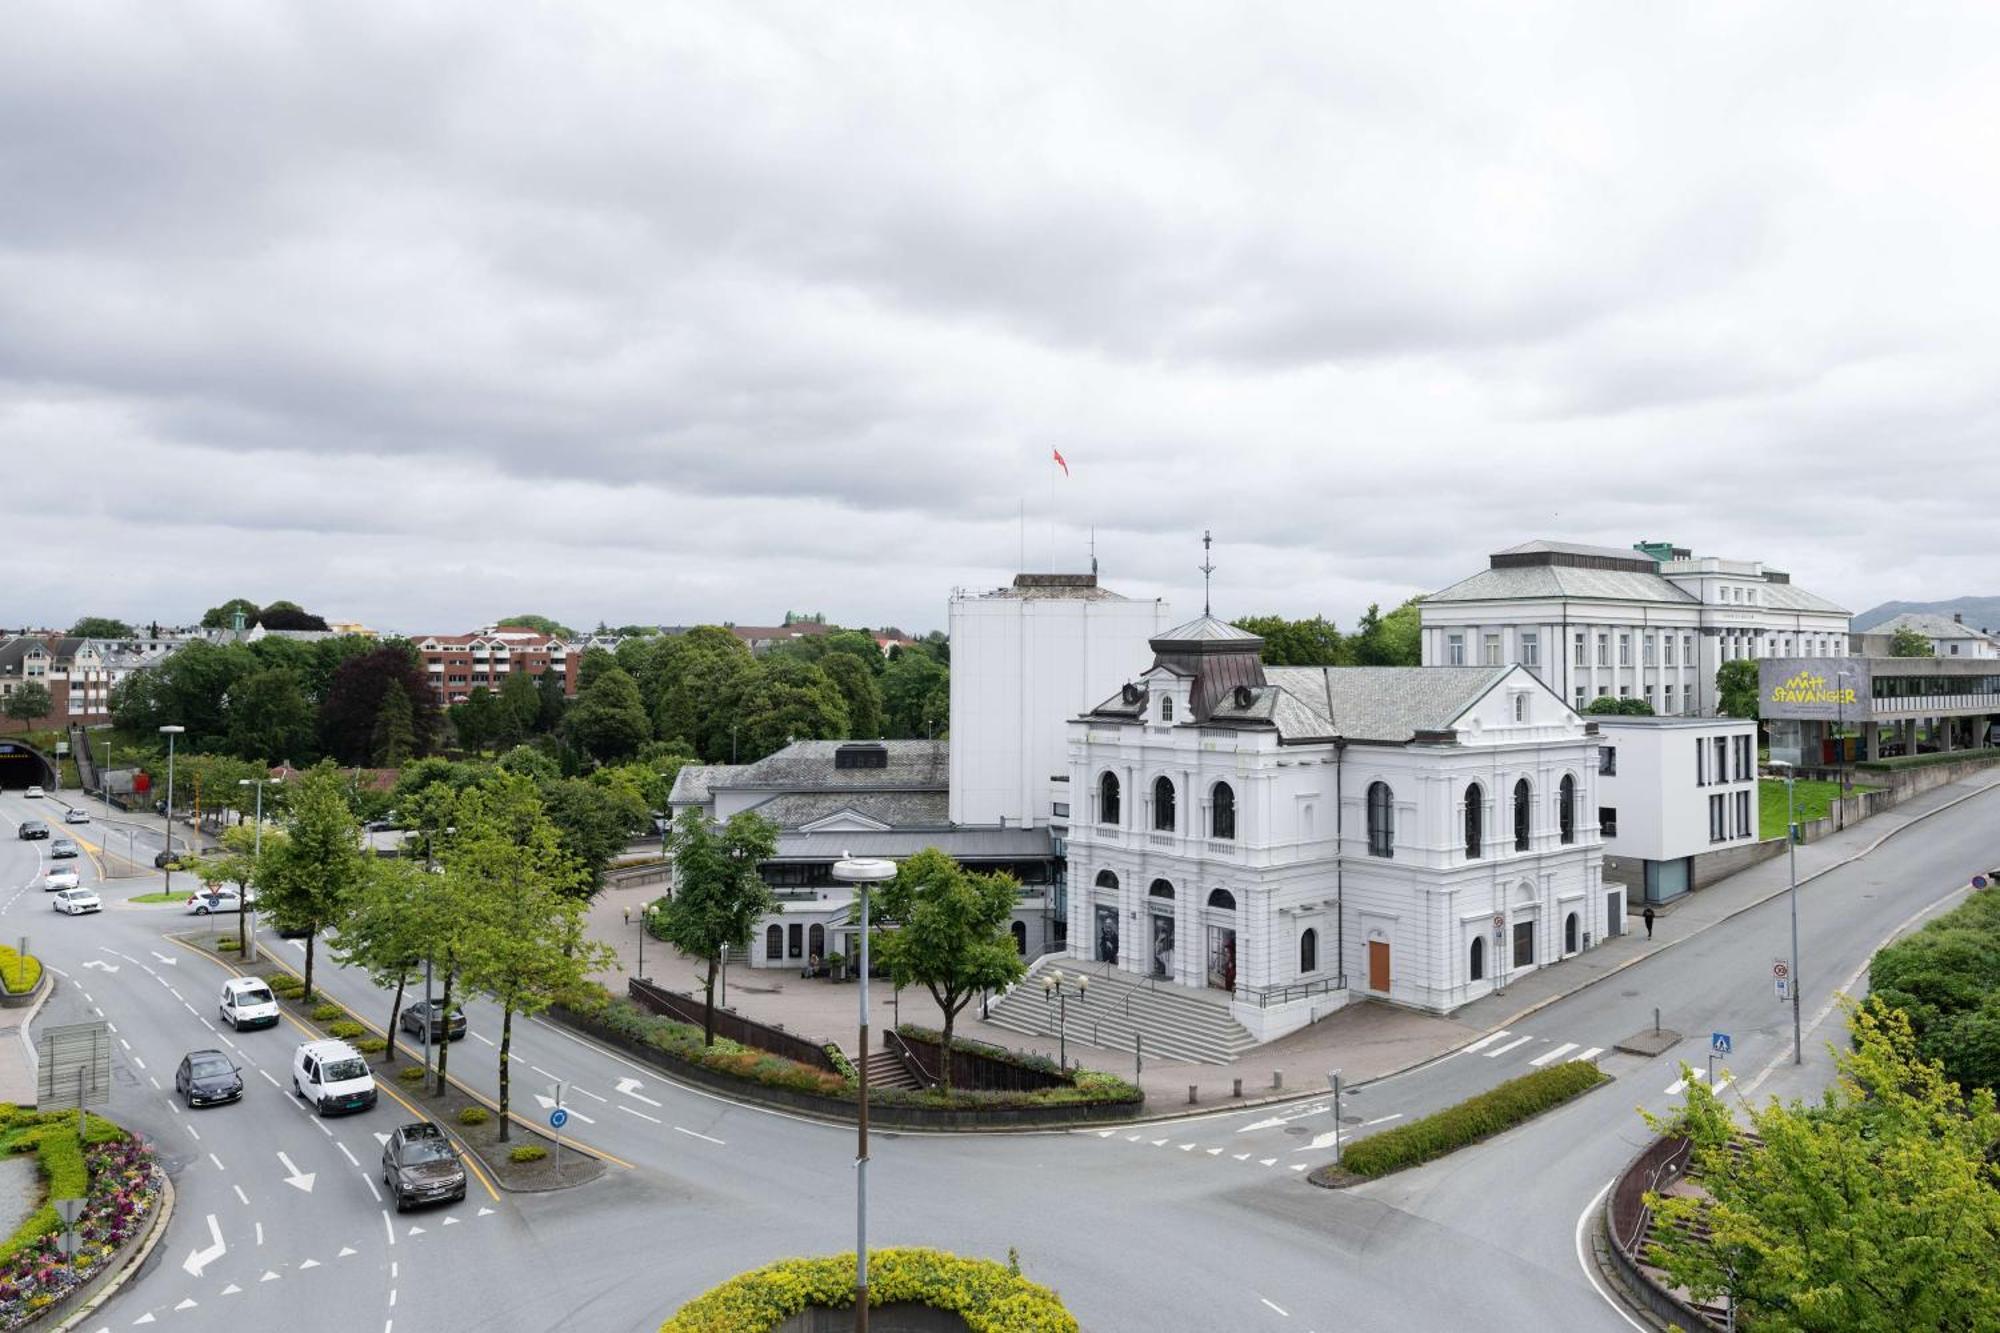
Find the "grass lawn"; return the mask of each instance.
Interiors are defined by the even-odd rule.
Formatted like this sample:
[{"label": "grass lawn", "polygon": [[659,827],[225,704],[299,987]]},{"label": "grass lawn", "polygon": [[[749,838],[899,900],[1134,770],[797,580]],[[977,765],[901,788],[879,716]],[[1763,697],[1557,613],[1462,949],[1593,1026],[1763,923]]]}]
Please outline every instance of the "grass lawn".
[{"label": "grass lawn", "polygon": [[189,893],[177,892],[172,893],[160,892],[152,892],[131,897],[126,901],[138,904],[160,904],[185,901]]},{"label": "grass lawn", "polygon": [[[1782,838],[1786,835],[1787,803],[1786,784],[1782,779],[1760,779],[1760,839]],[[1800,780],[1795,783],[1796,817],[1799,823],[1805,823],[1828,816],[1839,790],[1839,783],[1830,781]],[[1850,791],[1855,794],[1878,789],[1875,785],[1854,783]]]}]

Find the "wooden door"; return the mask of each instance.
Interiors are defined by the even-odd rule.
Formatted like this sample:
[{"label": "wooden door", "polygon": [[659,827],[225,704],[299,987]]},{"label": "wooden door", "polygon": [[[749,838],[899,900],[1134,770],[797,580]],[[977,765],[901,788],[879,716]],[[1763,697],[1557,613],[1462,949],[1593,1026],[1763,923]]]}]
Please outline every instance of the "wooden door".
[{"label": "wooden door", "polygon": [[1371,940],[1368,944],[1368,965],[1369,989],[1386,993],[1390,988],[1391,979],[1390,968],[1390,945],[1387,941]]}]

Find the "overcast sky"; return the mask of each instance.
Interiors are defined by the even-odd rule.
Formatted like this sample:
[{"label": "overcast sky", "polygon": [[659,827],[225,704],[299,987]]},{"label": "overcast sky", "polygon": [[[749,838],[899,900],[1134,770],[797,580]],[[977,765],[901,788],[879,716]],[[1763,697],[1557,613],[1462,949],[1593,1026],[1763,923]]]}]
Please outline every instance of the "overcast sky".
[{"label": "overcast sky", "polygon": [[457,631],[530,609],[575,623],[773,621],[789,608],[849,622],[941,629],[950,589],[1085,563],[1091,525],[1107,585],[1199,611],[1202,529],[1214,530],[1217,612],[1354,615],[1476,572],[1489,551],[1537,536],[1619,544],[1667,538],[1706,554],[1763,559],[1847,606],[1998,592],[2000,350],[2000,6],[1787,5],[952,5],[92,3],[14,6],[0,48],[0,457],[12,549],[0,579],[0,624],[65,623],[85,612],[174,621],[237,594],[400,630]]}]

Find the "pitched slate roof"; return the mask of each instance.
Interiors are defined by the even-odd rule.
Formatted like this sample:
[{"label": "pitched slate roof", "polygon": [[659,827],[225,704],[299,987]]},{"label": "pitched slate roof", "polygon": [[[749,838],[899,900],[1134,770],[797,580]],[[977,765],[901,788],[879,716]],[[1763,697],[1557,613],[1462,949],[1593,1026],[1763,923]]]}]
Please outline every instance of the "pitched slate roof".
[{"label": "pitched slate roof", "polygon": [[1565,598],[1648,602],[1698,607],[1700,600],[1659,575],[1629,571],[1533,565],[1487,569],[1422,599],[1427,603],[1447,603]]},{"label": "pitched slate roof", "polygon": [[1941,639],[1960,638],[2000,642],[2000,636],[1934,613],[1905,612],[1872,627],[1864,632],[1871,635],[1893,635],[1899,630],[1908,629],[1929,638]]},{"label": "pitched slate roof", "polygon": [[1636,548],[1619,548],[1541,539],[1534,539],[1495,553],[1499,555],[1560,554],[1622,560],[1653,560],[1653,556]]},{"label": "pitched slate roof", "polygon": [[942,790],[880,791],[781,793],[752,807],[753,812],[775,823],[782,830],[795,830],[846,811],[895,828],[944,828],[950,825],[948,793]]},{"label": "pitched slate roof", "polygon": [[712,795],[712,786],[717,776],[727,773],[737,766],[725,765],[699,765],[689,764],[678,771],[669,795],[669,805],[707,804]]},{"label": "pitched slate roof", "polygon": [[1207,613],[1195,619],[1153,637],[1152,643],[1262,642],[1259,636],[1218,619]]},{"label": "pitched slate roof", "polygon": [[1773,609],[1820,612],[1847,615],[1851,614],[1846,608],[1789,583],[1767,583],[1765,592],[1766,604]]},{"label": "pitched slate roof", "polygon": [[[796,741],[776,753],[749,764],[726,768],[727,780],[711,780],[711,789],[834,790],[846,789],[947,788],[949,780],[949,740],[816,741]],[[837,751],[849,746],[879,747],[887,753],[885,767],[836,768]]]},{"label": "pitched slate roof", "polygon": [[1329,740],[1337,736],[1349,740],[1406,743],[1419,732],[1445,730],[1514,667],[1506,666],[1473,667],[1267,667],[1268,685],[1253,691],[1249,705],[1239,705],[1234,693],[1220,702],[1210,719],[1211,723],[1243,722],[1273,726],[1286,741]]}]

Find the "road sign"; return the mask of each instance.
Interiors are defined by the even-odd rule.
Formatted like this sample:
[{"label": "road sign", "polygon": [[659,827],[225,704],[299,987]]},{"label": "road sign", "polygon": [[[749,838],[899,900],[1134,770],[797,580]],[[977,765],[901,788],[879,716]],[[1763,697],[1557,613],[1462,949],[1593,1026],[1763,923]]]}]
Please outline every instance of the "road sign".
[{"label": "road sign", "polygon": [[564,1108],[559,1106],[552,1109],[549,1113],[548,1120],[552,1129],[561,1130],[567,1123],[570,1113]]},{"label": "road sign", "polygon": [[1975,890],[1985,888],[1988,884],[1988,878],[1984,875],[1975,875],[1970,883]]},{"label": "road sign", "polygon": [[1504,914],[1496,913],[1493,917],[1492,922],[1495,929],[1500,930],[1504,929],[1506,922],[1506,918]]},{"label": "road sign", "polygon": [[1788,979],[1790,975],[1789,965],[1783,960],[1773,960],[1772,971],[1772,976],[1777,979],[1782,980]]},{"label": "road sign", "polygon": [[1727,1056],[1732,1053],[1732,1040],[1730,1034],[1722,1032],[1712,1032],[1711,1037],[1711,1054]]},{"label": "road sign", "polygon": [[41,1032],[37,1045],[37,1093],[43,1108],[104,1105],[110,1101],[110,1058],[108,1025],[103,1021],[50,1026]]},{"label": "road sign", "polygon": [[1788,978],[1780,977],[1774,981],[1776,996],[1781,1002],[1790,999],[1790,983]]},{"label": "road sign", "polygon": [[66,1228],[74,1225],[84,1208],[86,1200],[82,1198],[64,1198],[50,1201],[61,1221]]}]

